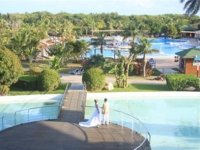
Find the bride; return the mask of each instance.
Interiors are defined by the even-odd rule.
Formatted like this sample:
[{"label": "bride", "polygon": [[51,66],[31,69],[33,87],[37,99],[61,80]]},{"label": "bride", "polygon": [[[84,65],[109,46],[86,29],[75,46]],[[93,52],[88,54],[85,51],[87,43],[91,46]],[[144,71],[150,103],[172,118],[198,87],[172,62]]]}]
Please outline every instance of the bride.
[{"label": "bride", "polygon": [[95,103],[95,109],[92,115],[88,121],[84,122],[79,122],[79,125],[85,127],[92,127],[99,126],[101,124],[100,113],[98,105],[98,100],[95,99],[94,101]]}]

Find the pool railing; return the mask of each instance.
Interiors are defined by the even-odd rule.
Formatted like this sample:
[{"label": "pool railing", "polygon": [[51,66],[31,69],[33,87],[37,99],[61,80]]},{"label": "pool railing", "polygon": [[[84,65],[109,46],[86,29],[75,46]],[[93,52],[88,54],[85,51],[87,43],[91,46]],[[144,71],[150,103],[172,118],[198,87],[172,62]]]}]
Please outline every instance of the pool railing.
[{"label": "pool railing", "polygon": [[[69,82],[66,86],[64,93],[60,102],[59,106],[61,106],[59,112],[61,112],[62,105],[64,105],[64,101],[66,97],[66,95],[69,89],[70,84]],[[58,115],[59,115],[59,114],[58,113]]]},{"label": "pool railing", "polygon": [[[138,150],[141,148],[143,148],[143,146],[145,143],[146,141],[148,149],[150,146],[151,136],[146,127],[139,119],[131,115],[118,110],[110,109],[109,110],[109,122],[115,124],[120,125],[123,129],[123,127],[127,127],[127,128],[131,129],[132,132],[135,132],[139,134],[144,137],[144,139],[142,143],[137,147],[133,150]],[[94,106],[85,106],[86,97],[87,92],[86,85],[87,84],[83,83],[83,90],[82,97],[81,95],[79,102],[80,100],[80,105],[82,108],[82,113],[84,118],[89,119],[89,118],[92,113],[94,109]]]},{"label": "pool railing", "polygon": [[65,91],[59,104],[60,105],[56,105],[37,107],[31,108],[23,110],[21,110],[2,116],[0,116],[0,131],[1,131],[8,128],[18,125],[32,122],[36,121],[47,120],[52,120],[57,119],[61,111],[63,103],[64,103],[65,97],[69,88],[69,84],[66,85]]},{"label": "pool railing", "polygon": [[60,107],[63,107],[59,105],[53,105],[55,106],[50,106],[38,107],[26,109],[24,110],[20,110],[13,113],[11,113],[7,115],[1,116],[0,119],[1,124],[0,125],[0,131],[1,131],[8,128],[18,125],[32,122],[37,121],[46,120],[50,120],[57,119],[60,112]]},{"label": "pool railing", "polygon": [[[142,147],[145,142],[149,143],[149,147],[150,146],[151,136],[146,127],[139,119],[131,115],[117,110],[111,109],[109,109],[109,122],[113,124],[119,125],[123,128],[124,127],[131,129],[132,132],[135,132],[139,134],[144,137],[144,139],[142,143],[136,148],[133,150],[137,150],[141,147]],[[95,108],[94,106],[82,106],[84,110],[85,115],[84,115],[86,119],[90,119],[89,118]]]}]

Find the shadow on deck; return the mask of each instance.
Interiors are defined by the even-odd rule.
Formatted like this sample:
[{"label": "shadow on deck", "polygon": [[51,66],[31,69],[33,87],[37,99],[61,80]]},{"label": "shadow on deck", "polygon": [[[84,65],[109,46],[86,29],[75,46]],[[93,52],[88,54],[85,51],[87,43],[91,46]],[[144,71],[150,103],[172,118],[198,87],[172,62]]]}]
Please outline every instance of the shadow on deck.
[{"label": "shadow on deck", "polygon": [[[57,120],[43,121],[29,123],[9,128],[0,132],[0,142],[1,150],[132,150],[138,146],[142,143],[144,139],[143,137],[127,128],[123,128],[120,126],[113,124],[101,126],[101,128],[87,128],[79,126],[78,123],[83,120],[83,115],[81,109],[79,100],[82,95],[81,84],[80,88],[71,87],[76,89],[70,89],[66,95],[62,109],[58,119]],[[143,144],[148,144],[147,142]]]}]

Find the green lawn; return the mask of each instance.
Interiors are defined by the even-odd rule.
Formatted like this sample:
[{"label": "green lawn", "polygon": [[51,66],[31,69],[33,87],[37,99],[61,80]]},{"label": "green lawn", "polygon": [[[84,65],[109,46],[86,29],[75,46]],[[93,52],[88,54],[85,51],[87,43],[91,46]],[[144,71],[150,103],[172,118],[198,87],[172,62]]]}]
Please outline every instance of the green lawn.
[{"label": "green lawn", "polygon": [[157,92],[170,91],[166,85],[149,84],[130,84],[128,88],[120,88],[114,87],[114,90],[107,90],[97,91],[100,92]]},{"label": "green lawn", "polygon": [[[67,64],[62,66],[59,72],[60,73],[69,73],[69,71],[74,70],[74,69],[82,67],[81,64],[77,63],[71,63],[71,62]],[[40,60],[37,62],[32,62],[33,66],[35,67],[38,72],[41,72],[42,70],[50,67],[49,63],[48,61],[50,60]],[[23,61],[21,62],[23,67],[25,68],[29,68],[29,62]]]},{"label": "green lawn", "polygon": [[10,91],[8,95],[29,95],[44,94],[63,94],[68,83],[61,83],[58,88],[57,90],[53,91],[31,91],[18,88],[14,87],[12,87],[11,86]]},{"label": "green lawn", "polygon": [[19,79],[25,81],[33,81],[37,80],[37,76],[29,75],[22,75],[22,77],[21,75]]},{"label": "green lawn", "polygon": [[[99,92],[154,92],[165,91],[169,91],[168,87],[165,85],[147,84],[130,84],[128,88],[119,88],[115,87],[114,90],[108,91],[110,90],[104,90]],[[66,87],[66,83],[62,83],[57,90],[49,92],[33,91],[27,91],[20,89],[16,89],[18,88],[11,87],[9,94],[10,95],[21,95],[46,94],[60,94],[64,93],[65,87]],[[71,70],[81,67],[81,65],[79,64],[73,63],[69,63],[65,66],[63,66],[59,72],[60,73],[67,73]],[[41,70],[48,66],[48,61],[41,61],[37,62],[34,62],[35,66]],[[147,79],[152,79],[153,77],[160,76],[161,74],[157,69],[153,69],[153,73],[152,76],[144,78]],[[33,80],[37,79],[35,77],[27,76],[22,76],[21,79],[23,78],[23,80]],[[132,75],[128,77],[130,78],[128,79],[139,79],[144,77]],[[23,62],[23,66],[26,67],[28,67],[28,63],[27,62]],[[114,75],[112,74],[107,74],[108,77],[114,77]]]}]

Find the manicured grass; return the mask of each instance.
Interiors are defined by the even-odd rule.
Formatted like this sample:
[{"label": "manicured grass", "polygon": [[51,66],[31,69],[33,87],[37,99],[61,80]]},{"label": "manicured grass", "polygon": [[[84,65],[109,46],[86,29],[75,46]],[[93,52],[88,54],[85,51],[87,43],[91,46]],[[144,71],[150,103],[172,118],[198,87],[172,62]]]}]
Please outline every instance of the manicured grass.
[{"label": "manicured grass", "polygon": [[37,76],[27,75],[23,75],[18,79],[25,81],[33,81],[37,80]]},{"label": "manicured grass", "polygon": [[68,71],[74,70],[78,67],[74,67],[72,68],[61,68],[59,71],[59,73],[64,73],[68,74],[70,72]]},{"label": "manicured grass", "polygon": [[[166,85],[148,84],[130,84],[128,88],[119,88],[115,87],[114,90],[108,91],[110,90],[104,90],[99,92],[153,92],[166,91],[170,91]],[[66,83],[61,83],[58,89],[54,91],[49,92],[33,91],[25,91],[25,90],[13,87],[11,87],[9,94],[10,95],[22,95],[41,94],[63,94],[66,86]],[[67,65],[63,66],[59,72],[60,73],[69,73],[69,71],[81,67],[81,65],[76,63],[68,63]],[[34,62],[35,66],[41,69],[41,70],[45,68],[49,65],[48,61],[41,61],[37,62]],[[150,79],[155,76],[160,76],[162,73],[157,70],[154,67],[152,76],[148,77],[145,77],[145,79]],[[19,77],[23,80],[30,81],[36,80],[37,77],[35,76],[25,76]],[[138,79],[143,78],[142,76],[138,76],[132,75],[128,77],[130,78],[128,79]],[[28,64],[27,62],[23,62],[23,66],[26,66],[27,68]],[[112,74],[107,74],[108,77],[114,77],[114,75]]]},{"label": "manicured grass", "polygon": [[10,91],[8,95],[28,95],[43,94],[63,94],[68,83],[61,83],[58,88],[54,91],[32,91],[21,89],[22,88],[11,87]]},{"label": "manicured grass", "polygon": [[[82,67],[81,64],[77,63],[70,63],[72,62],[68,63],[67,64],[62,66],[59,72],[60,73],[69,73],[69,71],[74,70],[74,69]],[[49,60],[40,60],[37,62],[32,62],[35,67],[39,73],[40,72],[42,71],[42,70],[50,67],[49,62]],[[23,61],[21,62],[23,67],[25,68],[29,68],[29,62],[25,61]]]},{"label": "manicured grass", "polygon": [[81,68],[82,66],[80,64],[74,63],[71,63],[67,64],[67,65],[62,67],[59,72],[60,73],[69,73],[69,71],[77,69],[77,68]]},{"label": "manicured grass", "polygon": [[128,88],[122,88],[114,87],[114,90],[107,90],[97,91],[100,92],[156,92],[163,91],[161,92],[166,91],[170,91],[166,85],[149,84],[148,84],[130,84]]}]

